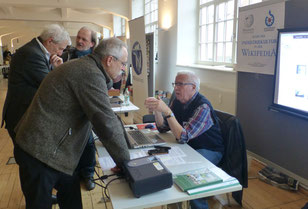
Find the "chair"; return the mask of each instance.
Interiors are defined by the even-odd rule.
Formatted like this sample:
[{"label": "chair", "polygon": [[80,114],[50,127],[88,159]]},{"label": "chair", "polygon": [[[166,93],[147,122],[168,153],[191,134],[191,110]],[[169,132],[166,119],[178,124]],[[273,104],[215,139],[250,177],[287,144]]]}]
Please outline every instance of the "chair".
[{"label": "chair", "polygon": [[[241,126],[238,118],[233,115],[217,110],[215,110],[215,113],[218,118],[224,142],[225,149],[223,157],[221,161],[218,165],[222,169],[231,176],[235,177],[239,181],[243,188],[248,188],[248,177],[247,158],[245,142]],[[241,191],[233,192],[232,196],[242,207],[242,202],[243,190]]]},{"label": "chair", "polygon": [[151,114],[146,114],[148,115],[144,115],[142,119],[142,122],[145,123],[154,123],[155,121],[155,115]]}]

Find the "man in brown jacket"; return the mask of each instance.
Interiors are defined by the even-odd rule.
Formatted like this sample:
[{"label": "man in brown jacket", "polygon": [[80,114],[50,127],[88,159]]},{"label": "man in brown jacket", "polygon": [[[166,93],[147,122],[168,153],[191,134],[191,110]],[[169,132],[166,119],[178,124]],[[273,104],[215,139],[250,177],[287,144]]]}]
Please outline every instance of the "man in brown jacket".
[{"label": "man in brown jacket", "polygon": [[122,162],[129,159],[129,154],[122,126],[111,108],[108,95],[108,86],[112,85],[112,80],[120,74],[126,63],[128,54],[126,45],[120,40],[116,38],[109,38],[102,41],[95,49],[93,54],[63,64],[47,75],[36,94],[30,106],[16,127],[16,145],[14,151],[15,158],[19,166],[22,190],[25,196],[27,209],[51,209],[51,194],[52,188],[56,188],[59,205],[61,209],[78,209],[82,208],[79,180],[75,170],[87,141],[93,125],[96,133],[117,165],[121,167]]}]

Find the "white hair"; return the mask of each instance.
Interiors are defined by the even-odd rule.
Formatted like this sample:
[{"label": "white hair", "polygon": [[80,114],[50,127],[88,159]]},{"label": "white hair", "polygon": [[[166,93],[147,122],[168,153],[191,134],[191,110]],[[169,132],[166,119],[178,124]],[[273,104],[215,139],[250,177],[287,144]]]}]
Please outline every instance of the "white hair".
[{"label": "white hair", "polygon": [[122,41],[119,39],[115,37],[110,37],[112,38],[103,39],[94,50],[94,54],[95,52],[101,59],[107,56],[114,56],[117,58],[121,58],[123,55],[123,50],[122,52],[123,47],[127,49],[127,45]]},{"label": "white hair", "polygon": [[45,26],[43,31],[42,32],[39,37],[43,40],[41,41],[46,41],[47,39],[52,38],[54,43],[56,44],[61,43],[65,41],[67,41],[69,46],[70,44],[71,46],[71,40],[68,32],[61,26],[57,24],[53,24]]},{"label": "white hair", "polygon": [[184,70],[186,71],[179,71],[177,74],[177,76],[182,75],[186,75],[188,78],[189,82],[193,82],[194,83],[196,87],[196,91],[199,91],[200,87],[200,78],[192,71]]}]

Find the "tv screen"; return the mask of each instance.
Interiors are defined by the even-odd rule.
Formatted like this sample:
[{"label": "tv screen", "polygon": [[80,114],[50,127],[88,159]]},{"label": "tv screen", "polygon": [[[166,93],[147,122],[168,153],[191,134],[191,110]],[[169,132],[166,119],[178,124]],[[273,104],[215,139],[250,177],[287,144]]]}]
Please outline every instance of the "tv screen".
[{"label": "tv screen", "polygon": [[271,107],[277,110],[286,112],[298,116],[303,117],[308,119],[308,51],[307,53],[308,45],[308,28],[303,29],[284,29],[278,30],[277,49],[275,68],[275,84],[273,100],[273,104]]}]

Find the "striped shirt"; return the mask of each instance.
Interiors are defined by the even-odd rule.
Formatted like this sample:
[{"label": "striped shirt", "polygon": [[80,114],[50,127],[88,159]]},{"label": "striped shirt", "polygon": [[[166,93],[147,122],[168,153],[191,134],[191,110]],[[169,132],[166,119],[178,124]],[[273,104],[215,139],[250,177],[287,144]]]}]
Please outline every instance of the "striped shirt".
[{"label": "striped shirt", "polygon": [[[193,115],[188,121],[183,123],[182,125],[183,129],[182,130],[180,139],[177,139],[179,143],[186,143],[190,141],[192,139],[202,134],[206,131],[210,129],[214,123],[213,122],[211,115],[210,107],[206,104],[202,104],[195,110]],[[165,132],[169,130],[170,130],[167,120],[164,120],[164,122],[163,126],[157,128],[162,132]],[[195,98],[197,94],[197,92],[184,106],[184,111]]]}]

